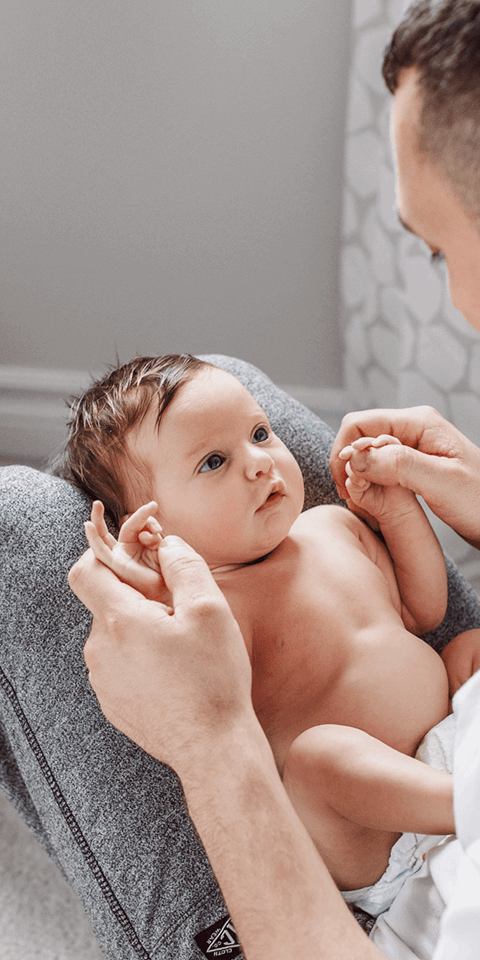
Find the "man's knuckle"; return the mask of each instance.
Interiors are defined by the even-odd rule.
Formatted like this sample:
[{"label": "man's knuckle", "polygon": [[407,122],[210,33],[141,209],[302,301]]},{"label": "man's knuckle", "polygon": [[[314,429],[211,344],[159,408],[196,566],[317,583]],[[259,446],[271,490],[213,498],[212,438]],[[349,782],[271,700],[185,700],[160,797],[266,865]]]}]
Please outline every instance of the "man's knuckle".
[{"label": "man's knuckle", "polygon": [[185,573],[189,574],[193,573],[198,575],[198,571],[204,566],[204,562],[198,554],[191,552],[193,553],[183,553],[171,559],[170,564],[171,571],[174,575],[178,572],[180,576],[184,575]]},{"label": "man's knuckle", "polygon": [[200,593],[192,597],[191,606],[192,611],[197,618],[206,621],[215,619],[223,613],[223,598],[206,593]]},{"label": "man's knuckle", "polygon": [[403,478],[407,478],[414,464],[414,452],[411,447],[405,446],[404,445],[400,446],[395,445],[390,448],[392,451],[391,455],[396,465],[396,467],[401,473]]}]

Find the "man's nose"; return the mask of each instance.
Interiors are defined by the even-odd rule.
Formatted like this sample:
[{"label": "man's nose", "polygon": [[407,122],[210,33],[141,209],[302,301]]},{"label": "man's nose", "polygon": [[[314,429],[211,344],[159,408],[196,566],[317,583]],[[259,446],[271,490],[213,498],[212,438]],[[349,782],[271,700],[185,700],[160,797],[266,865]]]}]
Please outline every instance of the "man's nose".
[{"label": "man's nose", "polygon": [[256,449],[255,446],[251,451],[250,449],[246,467],[246,474],[249,480],[254,480],[261,476],[269,473],[274,465],[274,461],[268,451],[261,448]]}]

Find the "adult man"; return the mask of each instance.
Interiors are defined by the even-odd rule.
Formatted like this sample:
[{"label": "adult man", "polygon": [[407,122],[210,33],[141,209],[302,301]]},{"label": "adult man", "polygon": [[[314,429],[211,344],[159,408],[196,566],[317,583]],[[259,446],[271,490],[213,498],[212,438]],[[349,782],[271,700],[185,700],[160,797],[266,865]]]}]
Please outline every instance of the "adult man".
[{"label": "adult man", "polygon": [[[249,666],[236,624],[200,558],[174,537],[164,548],[163,571],[173,594],[174,616],[140,598],[87,555],[75,567],[70,578],[73,589],[94,614],[95,626],[85,650],[93,687],[110,721],[160,760],[172,764],[182,780],[190,812],[211,860],[249,960],[300,957],[372,959],[381,955],[352,920],[285,795],[265,739],[251,707]],[[467,0],[422,0],[411,9],[393,39],[386,62],[394,99],[394,135],[397,154],[400,212],[403,223],[426,241],[433,253],[445,254],[453,301],[480,331],[480,235],[476,227],[475,163],[480,164],[480,143],[476,143],[476,105],[480,83],[480,4]],[[376,412],[347,422],[336,449],[363,433],[393,432],[419,450],[415,462],[403,453],[409,476],[436,512],[472,540],[480,542],[480,452],[449,425],[431,413],[410,417]],[[449,100],[458,70],[457,105],[450,109]],[[464,103],[463,141],[457,128],[460,103]],[[430,63],[432,76],[425,86],[422,75]],[[162,725],[157,722],[159,699],[162,703]],[[341,488],[344,478],[337,469],[336,480]]]}]

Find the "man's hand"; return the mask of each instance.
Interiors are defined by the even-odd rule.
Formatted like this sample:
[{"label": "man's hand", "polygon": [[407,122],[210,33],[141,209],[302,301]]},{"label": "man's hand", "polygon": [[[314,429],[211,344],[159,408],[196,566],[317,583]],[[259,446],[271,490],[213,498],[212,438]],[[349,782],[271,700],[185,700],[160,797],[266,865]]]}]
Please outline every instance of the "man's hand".
[{"label": "man's hand", "polygon": [[214,581],[203,559],[177,537],[166,537],[159,543],[158,554],[163,576],[172,597],[172,608],[147,599],[116,577],[114,573],[95,558],[90,549],[70,570],[69,582],[73,591],[94,615],[92,631],[85,647],[85,657],[91,683],[107,719],[151,755],[173,767],[181,777],[188,774],[192,753],[198,758],[218,736],[220,729],[228,736],[233,726],[255,719],[251,702],[251,667],[241,632],[222,593]]},{"label": "man's hand", "polygon": [[347,503],[352,512],[358,512],[363,516],[373,517],[382,526],[382,520],[401,523],[404,515],[418,508],[415,494],[397,482],[384,484],[378,479],[375,484],[365,478],[364,471],[374,461],[377,473],[381,473],[382,458],[390,456],[385,451],[386,447],[392,445],[400,446],[400,441],[396,438],[385,434],[375,438],[369,437],[358,438],[338,453],[339,460],[344,461],[347,478],[345,483]]},{"label": "man's hand", "polygon": [[480,629],[472,629],[458,635],[448,643],[441,655],[447,672],[449,684],[449,695],[451,699],[457,691],[480,667]]},{"label": "man's hand", "polygon": [[386,434],[396,437],[403,446],[391,445],[382,450],[382,458],[376,458],[374,448],[370,457],[367,450],[362,474],[367,481],[387,485],[397,483],[422,496],[434,513],[466,539],[480,546],[480,450],[431,407],[422,406],[401,410],[375,410],[351,413],[344,418],[332,450],[330,465],[339,496],[347,497],[345,462],[339,458],[340,451],[361,437],[375,437]]}]

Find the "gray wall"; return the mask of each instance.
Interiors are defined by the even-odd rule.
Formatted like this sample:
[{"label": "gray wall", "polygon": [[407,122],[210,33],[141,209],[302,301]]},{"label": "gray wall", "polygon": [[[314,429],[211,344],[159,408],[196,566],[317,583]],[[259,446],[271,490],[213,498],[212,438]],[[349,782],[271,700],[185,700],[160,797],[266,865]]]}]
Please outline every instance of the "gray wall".
[{"label": "gray wall", "polygon": [[342,151],[349,50],[350,0],[136,0],[2,0],[0,56],[1,345],[0,365],[90,369],[138,354],[177,351],[232,353],[256,363],[278,382],[329,387],[341,386],[337,277],[340,235]]}]

